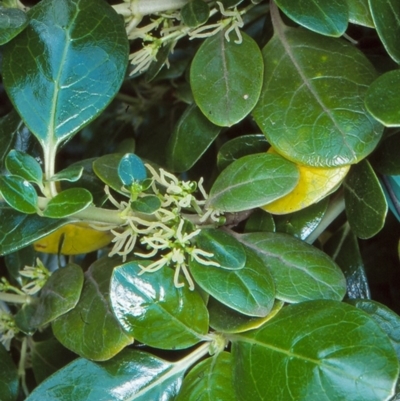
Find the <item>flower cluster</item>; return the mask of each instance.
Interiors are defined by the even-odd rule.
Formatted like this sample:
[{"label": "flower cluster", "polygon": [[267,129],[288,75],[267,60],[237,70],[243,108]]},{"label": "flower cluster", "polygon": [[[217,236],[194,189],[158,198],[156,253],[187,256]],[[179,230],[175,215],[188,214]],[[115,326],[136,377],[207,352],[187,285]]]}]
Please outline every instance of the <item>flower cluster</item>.
[{"label": "flower cluster", "polygon": [[[177,287],[181,287],[185,284],[179,281],[180,272],[184,275],[189,285],[190,289],[194,289],[194,284],[187,269],[188,261],[193,259],[204,265],[220,266],[216,262],[211,260],[212,254],[196,247],[193,243],[194,238],[201,232],[190,220],[195,215],[200,223],[206,219],[216,222],[219,222],[219,212],[211,210],[204,212],[203,209],[207,196],[202,184],[202,179],[197,182],[179,180],[176,176],[161,169],[157,172],[151,165],[145,164],[152,177],[149,190],[160,199],[161,205],[154,213],[142,218],[131,211],[130,203],[133,199],[131,194],[131,200],[118,202],[111,194],[107,186],[106,192],[110,201],[120,210],[120,216],[126,221],[122,227],[108,227],[114,236],[114,245],[108,256],[119,255],[125,261],[128,255],[133,254],[142,258],[152,259],[151,263],[140,265],[143,273],[156,271],[165,266],[175,268],[174,282]],[[134,252],[137,242],[150,252]],[[198,189],[203,196],[204,200],[199,200],[193,195]],[[193,213],[184,215],[185,211],[190,211]],[[140,197],[147,194],[134,194]]]},{"label": "flower cluster", "polygon": [[[192,27],[186,26],[182,20],[180,12],[176,11],[160,12],[155,14],[156,18],[150,19],[150,22],[143,26],[139,27],[143,15],[137,15],[129,3],[124,3],[114,6],[117,12],[123,15],[125,19],[127,32],[129,40],[142,39],[142,48],[132,53],[129,57],[133,68],[130,74],[133,75],[145,72],[150,66],[152,62],[157,60],[157,55],[160,49],[164,46],[168,46],[171,53],[175,46],[180,39],[187,37],[191,39],[200,38],[206,38],[212,36],[225,29],[225,37],[228,42],[230,39],[230,33],[234,31],[237,37],[234,42],[239,44],[243,41],[240,29],[245,25],[241,16],[255,6],[252,4],[241,10],[235,8],[226,10],[221,2],[217,1],[210,9],[209,15],[209,19],[219,14],[221,18],[215,22],[209,23],[205,23],[196,27]],[[168,63],[168,58],[166,58],[164,63]]]}]

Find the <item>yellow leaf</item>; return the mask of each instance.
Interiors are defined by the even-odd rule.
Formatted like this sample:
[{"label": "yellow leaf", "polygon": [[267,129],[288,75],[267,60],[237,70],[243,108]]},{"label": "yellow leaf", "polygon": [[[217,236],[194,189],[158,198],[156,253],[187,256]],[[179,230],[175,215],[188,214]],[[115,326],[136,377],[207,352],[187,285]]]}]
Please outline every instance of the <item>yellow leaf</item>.
[{"label": "yellow leaf", "polygon": [[[285,214],[294,212],[300,210],[321,200],[335,190],[340,184],[350,169],[350,165],[334,168],[324,168],[310,167],[302,165],[297,165],[300,173],[300,178],[298,183],[292,192],[281,198],[262,207],[266,211],[273,214]],[[276,153],[274,149],[270,148],[267,152]]]},{"label": "yellow leaf", "polygon": [[64,226],[47,236],[35,242],[34,245],[35,250],[40,252],[57,254],[60,250],[60,254],[69,255],[76,255],[91,252],[101,248],[109,244],[113,237],[111,233],[107,231],[99,231],[84,223],[72,223]]}]

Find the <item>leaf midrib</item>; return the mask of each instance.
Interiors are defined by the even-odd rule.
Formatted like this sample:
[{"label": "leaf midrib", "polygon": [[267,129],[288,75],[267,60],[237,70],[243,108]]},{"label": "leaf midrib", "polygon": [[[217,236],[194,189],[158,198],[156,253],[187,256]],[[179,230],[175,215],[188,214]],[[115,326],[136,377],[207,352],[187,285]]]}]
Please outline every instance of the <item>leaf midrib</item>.
[{"label": "leaf midrib", "polygon": [[71,39],[70,32],[75,23],[79,10],[77,6],[75,9],[74,15],[69,26],[65,31],[66,36],[65,39],[65,43],[62,55],[59,61],[59,67],[56,75],[54,81],[54,88],[52,100],[51,102],[52,106],[50,111],[48,128],[47,135],[47,140],[52,139],[52,143],[54,139],[54,144],[57,144],[60,140],[55,137],[56,125],[55,118],[56,120],[56,111],[58,106],[59,94],[61,90],[60,83],[61,75],[66,61],[69,48],[71,43]]}]

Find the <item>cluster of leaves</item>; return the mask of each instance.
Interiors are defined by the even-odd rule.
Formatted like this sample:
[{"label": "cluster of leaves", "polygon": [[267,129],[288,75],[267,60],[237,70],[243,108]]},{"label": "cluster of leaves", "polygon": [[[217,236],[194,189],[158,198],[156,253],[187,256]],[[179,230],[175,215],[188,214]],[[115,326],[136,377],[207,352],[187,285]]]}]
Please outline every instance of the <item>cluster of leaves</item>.
[{"label": "cluster of leaves", "polygon": [[[398,268],[396,217],[400,219],[399,106],[398,96],[400,51],[400,10],[397,1],[365,0],[318,1],[182,0],[138,1],[112,5],[102,0],[42,0],[28,10],[17,0],[3,0],[0,7],[1,76],[7,99],[0,120],[0,255],[0,399],[5,400],[187,400],[348,400],[377,401],[399,399],[400,318],[393,310],[371,298],[371,287],[382,270],[378,254],[369,267],[358,239],[373,241],[372,252],[386,240]],[[371,49],[369,39],[379,44]]]}]

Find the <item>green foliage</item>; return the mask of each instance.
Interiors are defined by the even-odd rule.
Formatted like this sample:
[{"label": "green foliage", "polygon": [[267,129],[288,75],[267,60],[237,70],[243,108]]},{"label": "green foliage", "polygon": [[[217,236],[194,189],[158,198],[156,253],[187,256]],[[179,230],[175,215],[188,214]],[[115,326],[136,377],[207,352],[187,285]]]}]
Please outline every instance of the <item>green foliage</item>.
[{"label": "green foliage", "polygon": [[26,6],[18,0],[0,0],[0,105],[0,398],[5,401],[156,400],[297,401],[324,400],[385,401],[399,399],[400,324],[398,295],[400,196],[399,74],[396,64],[400,59],[398,2],[377,0],[274,0],[138,0],[134,3],[102,0],[35,0]]}]

